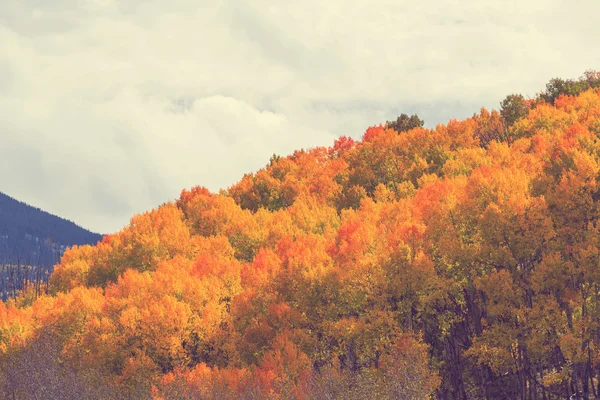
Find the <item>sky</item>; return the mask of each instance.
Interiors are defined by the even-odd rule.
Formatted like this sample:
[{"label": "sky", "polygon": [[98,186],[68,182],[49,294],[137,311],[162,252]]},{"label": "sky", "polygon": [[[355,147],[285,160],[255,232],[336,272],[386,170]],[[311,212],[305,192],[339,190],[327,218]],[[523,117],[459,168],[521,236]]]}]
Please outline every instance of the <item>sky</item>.
[{"label": "sky", "polygon": [[401,113],[417,113],[429,126],[471,116],[483,106],[497,109],[501,100],[511,92],[533,97],[552,77],[577,78],[587,69],[600,70],[600,53],[598,49],[600,0],[543,0],[517,1],[457,0],[451,1],[343,0],[209,0],[0,0],[0,191],[99,233],[113,233],[125,227],[132,216],[177,198],[182,189],[200,185],[214,191],[231,186],[244,175],[264,167],[272,154],[287,155],[296,149],[330,145],[342,134],[359,139],[367,127],[395,119]]}]

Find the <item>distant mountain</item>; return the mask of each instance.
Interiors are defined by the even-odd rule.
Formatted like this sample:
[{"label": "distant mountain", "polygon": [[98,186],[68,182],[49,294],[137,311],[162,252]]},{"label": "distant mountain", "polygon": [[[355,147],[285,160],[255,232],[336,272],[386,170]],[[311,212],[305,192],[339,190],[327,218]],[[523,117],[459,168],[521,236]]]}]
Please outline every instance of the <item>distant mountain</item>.
[{"label": "distant mountain", "polygon": [[[91,232],[69,221],[17,200],[0,192],[0,290],[4,295],[7,288],[15,289],[21,286],[23,279],[32,280],[47,276],[54,264],[58,263],[62,254],[66,248],[73,245],[94,244],[101,240],[102,235]],[[14,269],[19,266],[27,266],[27,273],[36,276],[29,276],[21,269]],[[10,285],[5,281],[11,280]]]}]

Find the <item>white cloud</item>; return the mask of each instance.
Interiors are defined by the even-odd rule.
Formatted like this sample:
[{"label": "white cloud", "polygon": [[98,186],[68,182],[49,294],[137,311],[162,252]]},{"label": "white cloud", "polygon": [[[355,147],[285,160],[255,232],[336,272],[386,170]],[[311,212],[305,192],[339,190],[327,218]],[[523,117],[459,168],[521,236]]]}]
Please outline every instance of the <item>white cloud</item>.
[{"label": "white cloud", "polygon": [[534,96],[552,76],[577,77],[587,68],[600,68],[600,55],[595,51],[600,5],[596,0],[566,1],[367,1],[274,1],[270,0],[197,2],[192,0],[153,1],[75,0],[41,1],[3,0],[0,4],[0,190],[101,233],[119,230],[131,216],[176,197],[182,188],[200,184],[215,190],[234,184],[243,174],[264,166],[272,153],[287,154],[297,148],[331,144],[334,138],[342,134],[359,137],[367,126],[386,121],[403,112],[418,112],[430,127],[451,117],[466,117],[483,105],[494,108],[506,94],[518,92]]}]

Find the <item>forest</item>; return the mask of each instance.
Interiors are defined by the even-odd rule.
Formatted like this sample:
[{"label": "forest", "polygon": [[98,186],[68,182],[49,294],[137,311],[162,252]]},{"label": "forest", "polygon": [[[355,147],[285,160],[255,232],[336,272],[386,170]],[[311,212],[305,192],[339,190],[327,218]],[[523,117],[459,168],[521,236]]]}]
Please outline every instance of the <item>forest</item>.
[{"label": "forest", "polygon": [[501,102],[498,110],[482,109],[466,120],[452,120],[428,130],[418,116],[401,115],[397,120],[367,128],[360,141],[342,136],[330,146],[299,150],[288,156],[273,155],[264,169],[246,175],[231,187],[216,194],[200,186],[182,190],[180,198],[132,218],[128,226],[95,245],[74,246],[66,251],[49,279],[48,294],[29,284],[17,297],[0,304],[0,390],[7,399],[73,398],[82,399],[516,399],[529,400],[600,399],[600,72],[589,71],[576,80],[553,79],[533,99],[512,93]]},{"label": "forest", "polygon": [[39,291],[42,287],[47,288],[49,275],[67,247],[72,245],[95,244],[101,240],[102,236],[83,229],[72,222],[46,212],[19,201],[5,194],[0,192],[0,299],[5,300],[9,297],[15,297],[20,289],[27,283],[36,285]]}]

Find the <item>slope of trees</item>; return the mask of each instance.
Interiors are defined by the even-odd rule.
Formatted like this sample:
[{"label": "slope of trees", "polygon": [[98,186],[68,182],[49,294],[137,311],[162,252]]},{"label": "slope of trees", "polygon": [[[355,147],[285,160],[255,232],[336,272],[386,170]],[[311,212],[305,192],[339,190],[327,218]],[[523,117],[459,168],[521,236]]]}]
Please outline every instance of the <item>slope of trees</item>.
[{"label": "slope of trees", "polygon": [[101,239],[101,235],[90,232],[78,226],[71,222],[20,202],[0,192],[0,298],[5,300],[7,296],[12,296],[23,287],[26,281],[35,281],[36,287],[47,282],[47,278],[53,267],[59,260],[66,247],[74,245],[95,244]]},{"label": "slope of trees", "polygon": [[39,238],[43,240],[49,239],[52,243],[67,245],[95,244],[101,239],[101,235],[86,230],[69,221],[18,201],[0,192],[0,234],[3,236],[20,236],[27,235]]},{"label": "slope of trees", "polygon": [[367,129],[360,142],[342,136],[330,147],[296,152],[288,157],[273,157],[268,166],[217,195],[201,187],[183,190],[178,200],[132,218],[129,226],[93,246],[75,246],[66,252],[50,279],[50,294],[37,298],[27,289],[16,299],[0,305],[0,385],[9,398],[35,398],[46,391],[60,397],[94,398],[215,399],[533,399],[600,398],[600,89],[592,84],[573,95],[569,89],[546,100],[547,91],[530,101],[513,94],[501,103],[501,111],[483,109],[471,118],[428,129],[418,126],[399,132],[381,125]]}]

